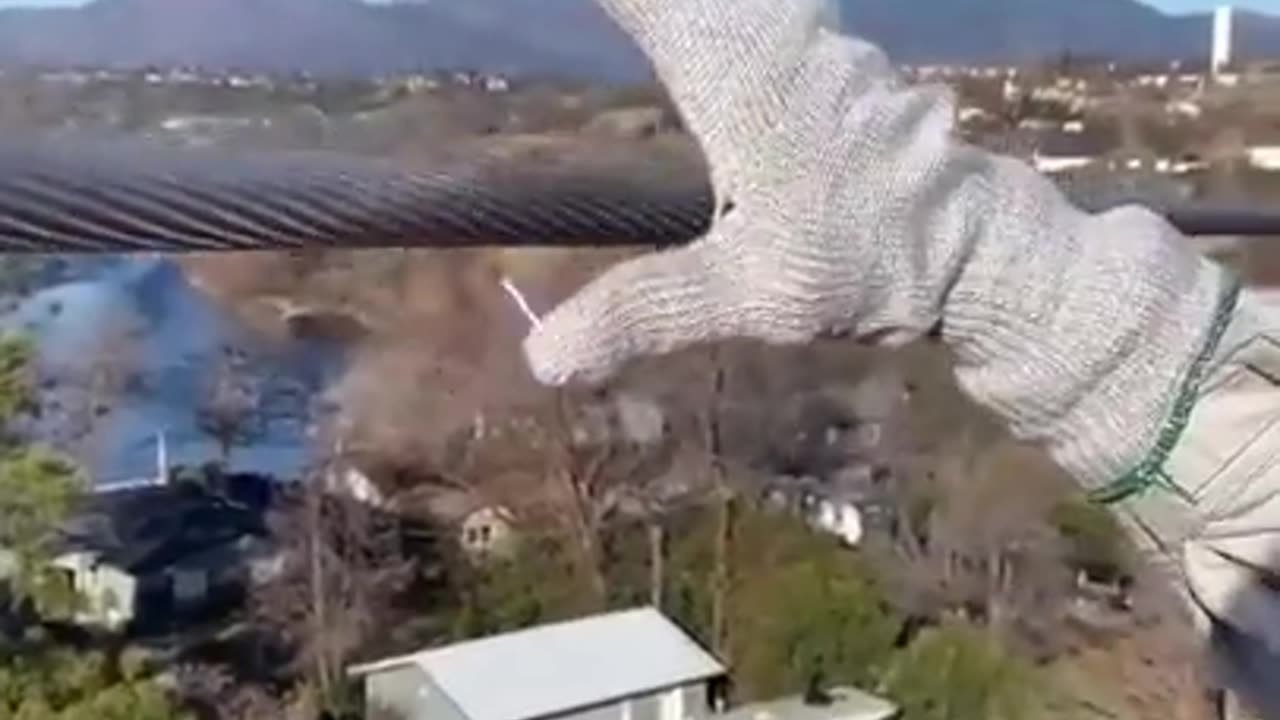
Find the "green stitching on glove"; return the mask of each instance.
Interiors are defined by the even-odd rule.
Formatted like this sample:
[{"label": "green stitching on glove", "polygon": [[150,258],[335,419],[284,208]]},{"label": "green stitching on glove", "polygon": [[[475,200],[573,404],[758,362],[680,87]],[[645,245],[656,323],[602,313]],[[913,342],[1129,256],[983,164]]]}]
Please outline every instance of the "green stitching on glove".
[{"label": "green stitching on glove", "polygon": [[1089,501],[1102,505],[1112,505],[1146,493],[1153,488],[1160,488],[1173,493],[1190,502],[1194,500],[1168,475],[1164,467],[1186,429],[1210,364],[1225,333],[1232,320],[1241,290],[1241,282],[1233,274],[1225,287],[1223,296],[1217,307],[1207,341],[1187,372],[1168,420],[1160,434],[1154,448],[1138,466],[1118,479],[1088,493]]}]

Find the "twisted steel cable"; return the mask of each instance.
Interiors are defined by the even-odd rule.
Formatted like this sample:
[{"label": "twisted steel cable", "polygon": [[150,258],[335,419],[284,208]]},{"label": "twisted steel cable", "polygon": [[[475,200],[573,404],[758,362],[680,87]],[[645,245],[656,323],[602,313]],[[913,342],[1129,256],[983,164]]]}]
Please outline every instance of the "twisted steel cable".
[{"label": "twisted steel cable", "polygon": [[466,144],[416,161],[398,163],[320,152],[251,153],[157,146],[134,142],[0,144],[0,252],[86,252],[293,249],[309,247],[388,247],[490,245],[634,245],[679,242],[699,235],[712,208],[700,160],[693,154],[654,147],[620,149],[576,142]]},{"label": "twisted steel cable", "polygon": [[[0,252],[81,253],[146,251],[281,250],[320,247],[413,247],[594,245],[668,245],[686,242],[706,231],[713,203],[702,159],[690,143],[667,146],[657,142],[609,142],[576,138],[519,142],[490,138],[469,142],[412,161],[394,162],[323,152],[255,152],[183,148],[130,141],[41,141],[0,143]],[[1188,235],[1280,235],[1280,213],[1185,204],[1151,180],[1122,182],[1092,177],[1065,181],[1064,189],[1081,205],[1094,211],[1125,202],[1142,202],[1160,211]]]},{"label": "twisted steel cable", "polygon": [[1092,170],[1083,172],[1063,174],[1056,179],[1066,195],[1081,208],[1096,212],[1127,204],[1141,204],[1162,214],[1183,233],[1190,236],[1280,236],[1280,211],[1218,200],[1198,200],[1185,198],[1186,189],[1172,178],[1151,173],[1107,173]]}]

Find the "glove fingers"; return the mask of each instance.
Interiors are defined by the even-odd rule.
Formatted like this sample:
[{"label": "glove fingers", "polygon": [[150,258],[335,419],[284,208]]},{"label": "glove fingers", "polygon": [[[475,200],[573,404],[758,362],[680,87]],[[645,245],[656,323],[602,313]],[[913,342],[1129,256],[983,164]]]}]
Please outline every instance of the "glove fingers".
[{"label": "glove fingers", "polygon": [[549,314],[524,342],[524,351],[535,378],[547,385],[561,385],[571,381],[598,383],[613,374],[631,358],[672,352],[697,343],[729,337],[741,326],[740,297],[731,254],[723,252],[724,240],[714,234],[686,248],[644,256],[614,267]]},{"label": "glove fingers", "polygon": [[[693,135],[699,139],[714,174],[735,169],[745,150],[775,126],[788,105],[787,89],[809,60],[805,55],[818,28],[838,29],[838,8],[832,0],[602,0],[601,4],[648,56]],[[858,44],[858,61],[868,78],[888,75],[891,66],[881,52],[865,44]]]}]

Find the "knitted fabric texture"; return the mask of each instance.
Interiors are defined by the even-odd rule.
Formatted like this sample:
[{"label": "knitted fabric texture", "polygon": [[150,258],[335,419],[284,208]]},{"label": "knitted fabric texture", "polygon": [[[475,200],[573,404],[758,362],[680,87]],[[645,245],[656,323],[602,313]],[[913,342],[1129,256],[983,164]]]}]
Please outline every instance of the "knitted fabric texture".
[{"label": "knitted fabric texture", "polygon": [[953,139],[953,100],[943,88],[904,85],[879,49],[834,30],[825,4],[813,0],[600,0],[600,4],[642,47],[703,148],[724,213],[705,238],[684,249],[646,256],[614,268],[545,318],[524,346],[535,374],[546,383],[602,379],[635,355],[667,352],[704,341],[746,336],[778,344],[806,342],[826,332],[846,332],[892,344],[909,340],[939,325],[956,354],[959,383],[975,399],[999,413],[1017,436],[1040,443],[1088,487],[1097,487],[1129,471],[1151,450],[1191,364],[1204,346],[1224,292],[1225,272],[1199,255],[1162,217],[1134,206],[1094,216],[1073,206],[1051,182],[1020,161],[987,153]]}]

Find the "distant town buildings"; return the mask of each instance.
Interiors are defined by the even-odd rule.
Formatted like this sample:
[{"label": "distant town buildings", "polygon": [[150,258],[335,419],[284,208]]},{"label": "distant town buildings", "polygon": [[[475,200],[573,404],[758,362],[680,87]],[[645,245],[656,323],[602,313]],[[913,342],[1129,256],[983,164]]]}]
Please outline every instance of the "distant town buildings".
[{"label": "distant town buildings", "polygon": [[1280,171],[1280,145],[1270,144],[1271,145],[1262,144],[1249,146],[1246,151],[1249,165],[1256,169],[1271,172]]},{"label": "distant town buildings", "polygon": [[[1193,175],[1228,162],[1245,172],[1280,173],[1280,143],[1271,138],[1232,142],[1227,137],[1233,128],[1252,131],[1280,128],[1280,61],[1241,61],[1234,49],[1234,9],[1226,5],[1213,14],[1212,51],[1202,57],[1121,61],[1106,57],[1052,55],[1019,64],[910,63],[899,67],[907,81],[950,86],[955,95],[956,130],[967,141],[1022,158],[1048,174],[1086,168],[1147,171],[1164,175]],[[230,138],[248,137],[310,142],[349,120],[371,134],[385,132],[377,123],[393,107],[408,114],[419,110],[398,104],[414,95],[436,95],[445,100],[466,96],[516,96],[505,128],[519,127],[526,112],[522,92],[544,86],[540,80],[460,69],[423,70],[334,83],[302,73],[271,74],[233,68],[166,67],[122,68],[52,68],[10,69],[0,82],[20,89],[35,81],[42,103],[32,105],[69,128],[100,124],[129,124],[192,145],[212,145]],[[576,125],[582,133],[610,139],[641,139],[681,130],[678,116],[651,104],[609,108]],[[583,98],[572,91],[547,102],[560,104],[553,112],[577,116],[583,108]],[[151,86],[173,92],[173,101],[139,107],[134,98],[153,97]],[[1122,127],[1125,147],[1097,147],[1099,135],[1111,133]],[[225,98],[237,110],[205,110]],[[91,86],[94,93],[78,93],[75,88]]]}]

